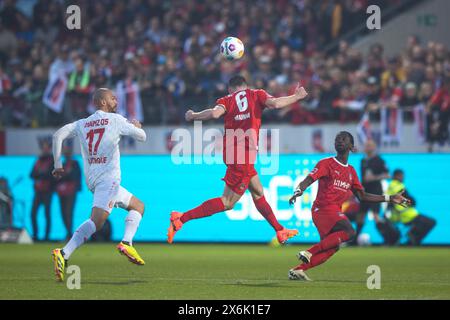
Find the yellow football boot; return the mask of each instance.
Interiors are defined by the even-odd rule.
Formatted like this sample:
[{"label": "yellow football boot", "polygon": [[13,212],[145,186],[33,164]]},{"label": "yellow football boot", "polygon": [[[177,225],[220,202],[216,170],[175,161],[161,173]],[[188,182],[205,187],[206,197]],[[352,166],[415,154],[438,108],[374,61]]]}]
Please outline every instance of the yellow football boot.
[{"label": "yellow football boot", "polygon": [[117,246],[118,252],[127,257],[129,261],[137,265],[144,265],[145,263],[146,262],[142,259],[133,246],[120,242]]},{"label": "yellow football boot", "polygon": [[64,274],[65,272],[66,262],[62,254],[61,253],[61,249],[54,249],[51,254],[54,265],[54,273],[55,271],[56,280],[60,282],[64,281]]}]

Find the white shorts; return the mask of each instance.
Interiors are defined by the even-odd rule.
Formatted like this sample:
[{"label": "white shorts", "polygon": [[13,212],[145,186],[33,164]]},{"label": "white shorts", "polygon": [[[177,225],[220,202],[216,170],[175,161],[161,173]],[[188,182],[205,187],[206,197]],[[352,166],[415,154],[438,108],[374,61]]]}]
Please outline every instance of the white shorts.
[{"label": "white shorts", "polygon": [[108,181],[103,181],[97,184],[93,192],[94,196],[93,203],[93,207],[100,208],[110,213],[112,211],[113,207],[128,208],[130,201],[133,195],[119,184],[117,181],[112,180]]}]

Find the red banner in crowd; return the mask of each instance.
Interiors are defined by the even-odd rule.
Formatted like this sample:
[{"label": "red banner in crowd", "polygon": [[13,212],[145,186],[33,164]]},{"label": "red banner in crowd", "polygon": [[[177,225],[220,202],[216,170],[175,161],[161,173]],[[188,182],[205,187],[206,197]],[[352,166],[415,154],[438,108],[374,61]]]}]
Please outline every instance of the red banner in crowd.
[{"label": "red banner in crowd", "polygon": [[58,113],[62,112],[64,100],[67,88],[67,79],[65,75],[61,74],[61,75],[50,79],[44,93],[43,98],[43,102],[47,107]]}]

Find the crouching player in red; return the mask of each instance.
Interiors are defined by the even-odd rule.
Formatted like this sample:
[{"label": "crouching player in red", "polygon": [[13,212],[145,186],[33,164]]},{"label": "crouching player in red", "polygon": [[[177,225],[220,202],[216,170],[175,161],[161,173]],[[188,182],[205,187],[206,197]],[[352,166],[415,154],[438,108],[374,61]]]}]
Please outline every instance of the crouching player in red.
[{"label": "crouching player in red", "polygon": [[324,159],[320,161],[309,175],[300,183],[289,201],[291,206],[315,180],[319,180],[319,187],[317,197],[312,208],[312,219],[319,232],[321,241],[307,250],[299,252],[297,256],[302,263],[289,271],[288,275],[290,280],[312,280],[306,275],[305,271],[322,264],[338,251],[340,244],[350,240],[355,236],[355,232],[349,220],[341,211],[341,206],[353,193],[360,201],[375,202],[389,202],[406,206],[410,204],[410,200],[402,196],[403,192],[391,196],[370,194],[365,192],[358,178],[356,171],[348,162],[349,153],[354,150],[354,138],[349,132],[342,131],[335,137],[335,148],[337,156]]},{"label": "crouching player in red", "polygon": [[232,209],[247,189],[250,190],[254,203],[257,209],[271,225],[275,229],[278,241],[283,244],[290,238],[298,234],[297,230],[287,229],[280,225],[264,196],[263,187],[254,166],[258,144],[259,131],[261,124],[261,118],[264,108],[274,109],[288,106],[306,97],[307,93],[304,88],[298,85],[293,95],[275,98],[271,96],[262,89],[253,90],[248,88],[245,78],[239,75],[231,78],[228,84],[229,95],[218,99],[214,108],[204,110],[200,112],[186,111],[186,121],[218,119],[224,115],[225,129],[223,155],[224,161],[227,166],[226,174],[223,179],[226,185],[222,196],[208,200],[197,207],[184,213],[173,211],[170,218],[170,225],[168,231],[168,242],[172,243],[174,235],[188,221],[209,216],[219,212]]}]

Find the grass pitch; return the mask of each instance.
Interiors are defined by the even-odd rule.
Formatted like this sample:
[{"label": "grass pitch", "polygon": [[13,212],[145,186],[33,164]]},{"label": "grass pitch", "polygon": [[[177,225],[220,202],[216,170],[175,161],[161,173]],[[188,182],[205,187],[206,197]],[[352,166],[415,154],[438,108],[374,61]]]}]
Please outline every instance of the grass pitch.
[{"label": "grass pitch", "polygon": [[[136,244],[137,249],[146,262],[146,266],[134,266],[116,252],[114,244],[87,244],[73,254],[70,263],[80,266],[81,272],[81,290],[69,290],[65,283],[55,283],[49,251],[59,244],[18,245],[0,244],[0,299],[216,299],[282,299],[286,300],[309,299],[450,299],[450,248],[385,248],[381,247],[343,248],[326,263],[307,272],[314,281],[308,283],[287,280],[287,271],[297,264],[295,253],[307,247],[295,245],[280,247],[235,244],[231,245],[179,244]],[[369,276],[366,272],[369,265],[378,265],[381,269],[381,290],[369,290],[366,285]]]}]

